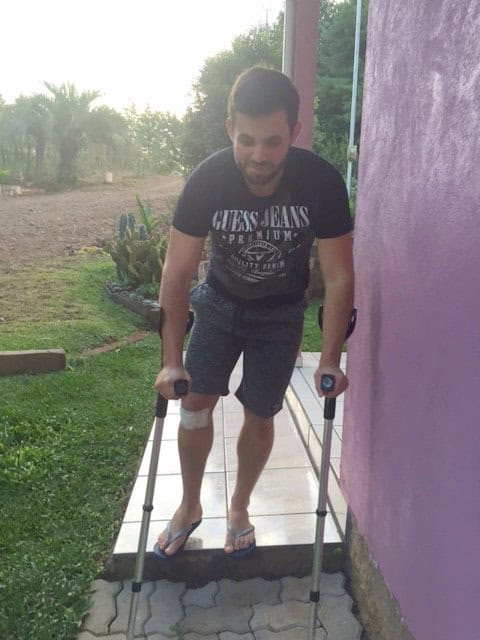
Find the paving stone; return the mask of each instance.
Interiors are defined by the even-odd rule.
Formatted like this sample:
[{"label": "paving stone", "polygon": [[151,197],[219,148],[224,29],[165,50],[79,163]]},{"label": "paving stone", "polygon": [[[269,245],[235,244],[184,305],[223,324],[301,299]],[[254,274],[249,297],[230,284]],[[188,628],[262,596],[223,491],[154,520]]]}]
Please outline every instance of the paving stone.
[{"label": "paving stone", "polygon": [[122,588],[122,581],[110,582],[106,581],[102,579],[97,579],[92,582],[90,591],[93,593],[94,592],[102,590],[107,590],[115,592],[114,595],[120,592]]},{"label": "paving stone", "polygon": [[185,591],[185,583],[172,583],[166,580],[162,580],[155,583],[155,589],[150,598],[150,605],[151,617],[147,622],[145,626],[145,631],[148,635],[156,633],[168,636],[175,636],[172,627],[180,623],[184,615],[184,610],[181,601],[182,596]]},{"label": "paving stone", "polygon": [[227,605],[225,606],[218,606],[207,609],[196,606],[191,606],[186,608],[186,615],[180,626],[186,632],[196,632],[201,635],[205,635],[217,633],[225,631],[230,631],[239,634],[250,632],[249,621],[252,615],[252,611],[251,607],[246,607]]},{"label": "paving stone", "polygon": [[82,626],[85,631],[89,631],[96,635],[108,634],[110,625],[117,615],[115,600],[115,596],[122,590],[122,582],[109,582],[102,580],[95,580],[92,584],[92,593],[88,615]]},{"label": "paving stone", "polygon": [[282,589],[280,594],[280,598],[282,602],[293,600],[296,600],[302,602],[309,602],[309,596],[311,585],[311,579],[309,576],[304,578],[286,577],[281,579]]},{"label": "paving stone", "polygon": [[246,634],[242,634],[240,635],[230,632],[224,632],[219,634],[219,640],[255,640],[255,639],[254,635],[250,633]]},{"label": "paving stone", "polygon": [[[304,627],[296,627],[289,630],[277,632],[269,630],[261,630],[255,632],[255,640],[305,640],[307,636],[307,629]],[[315,640],[327,640],[327,636],[325,630],[320,627],[318,627],[315,632]],[[335,636],[331,640],[337,640]]]},{"label": "paving stone", "polygon": [[[123,588],[116,598],[116,603],[118,615],[113,622],[110,628],[112,634],[121,632],[126,633],[128,625],[128,620],[130,608],[130,604],[132,595],[131,590],[131,580],[124,582]],[[144,634],[144,625],[150,614],[149,613],[148,599],[154,588],[155,583],[151,582],[144,582],[140,593],[136,618],[135,630],[135,634],[141,635]]]},{"label": "paving stone", "polygon": [[201,588],[193,589],[188,589],[183,597],[183,604],[185,607],[195,605],[206,608],[214,606],[215,602],[214,598],[219,589],[216,582],[211,582]]},{"label": "paving stone", "polygon": [[345,576],[341,573],[337,573],[333,574],[321,574],[321,585],[320,587],[321,593],[326,595],[341,596],[345,594]]},{"label": "paving stone", "polygon": [[219,591],[215,599],[216,604],[220,606],[228,605],[243,606],[248,606],[259,603],[272,604],[276,604],[280,603],[280,596],[281,584],[279,580],[274,581],[270,581],[260,578],[248,579],[250,580],[236,581],[228,579],[224,579],[219,582]]},{"label": "paving stone", "polygon": [[326,630],[328,635],[335,637],[335,640],[360,640],[362,629],[358,621],[351,611],[352,601],[347,593],[342,596],[334,596],[326,595],[321,601],[318,616],[322,625]]},{"label": "paving stone", "polygon": [[[311,585],[311,575],[303,578],[287,577],[281,579],[282,587],[280,598],[282,602],[290,600],[298,600],[304,602],[309,602]],[[331,595],[340,596],[345,594],[344,584],[345,579],[342,573],[328,574],[321,573],[320,591],[322,595]]]},{"label": "paving stone", "polygon": [[300,626],[306,626],[308,622],[309,605],[305,603],[297,601],[291,601],[273,606],[263,604],[253,605],[254,615],[250,623],[251,628],[257,636],[257,630],[264,629],[269,629],[273,631],[281,631]]},{"label": "paving stone", "polygon": [[185,640],[218,640],[218,635],[216,634],[206,636],[204,635],[200,635],[196,633],[189,633],[184,636],[181,637]]}]

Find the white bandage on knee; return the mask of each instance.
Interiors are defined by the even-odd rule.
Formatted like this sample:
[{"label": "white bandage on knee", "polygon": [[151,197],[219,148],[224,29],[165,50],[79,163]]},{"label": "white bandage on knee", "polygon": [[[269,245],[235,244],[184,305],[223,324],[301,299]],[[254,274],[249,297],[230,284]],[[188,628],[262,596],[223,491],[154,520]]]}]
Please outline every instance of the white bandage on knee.
[{"label": "white bandage on knee", "polygon": [[188,430],[193,430],[207,427],[209,425],[210,417],[210,412],[208,408],[195,411],[191,411],[184,409],[182,406],[180,409],[180,423],[182,427]]}]

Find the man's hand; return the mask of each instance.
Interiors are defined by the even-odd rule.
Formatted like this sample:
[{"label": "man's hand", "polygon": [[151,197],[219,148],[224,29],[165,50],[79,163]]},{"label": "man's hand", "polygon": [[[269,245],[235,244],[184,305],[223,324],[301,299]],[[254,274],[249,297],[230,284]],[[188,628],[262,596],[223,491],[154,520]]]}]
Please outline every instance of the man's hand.
[{"label": "man's hand", "polygon": [[[341,394],[347,389],[349,384],[348,379],[341,369],[339,367],[327,365],[319,365],[314,374],[315,386],[320,397],[335,397]],[[321,377],[326,374],[331,375],[335,377],[335,385],[331,392],[325,392],[320,388]]]},{"label": "man's hand", "polygon": [[161,394],[167,400],[179,399],[179,397],[176,393],[174,387],[174,383],[179,380],[187,380],[190,389],[191,378],[185,369],[181,366],[164,366],[158,374],[154,385],[157,392]]}]

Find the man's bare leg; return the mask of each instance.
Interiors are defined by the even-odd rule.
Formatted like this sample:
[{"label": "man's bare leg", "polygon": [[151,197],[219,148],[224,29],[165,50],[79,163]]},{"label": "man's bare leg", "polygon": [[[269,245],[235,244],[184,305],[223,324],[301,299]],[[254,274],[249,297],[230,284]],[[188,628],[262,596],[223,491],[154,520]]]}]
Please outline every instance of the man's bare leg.
[{"label": "man's bare leg", "polygon": [[[228,521],[229,527],[238,532],[245,530],[251,526],[248,513],[248,508],[252,491],[267,461],[271,451],[274,437],[273,424],[273,418],[261,418],[245,410],[244,423],[237,443],[238,465],[236,484],[231,500]],[[254,542],[255,536],[253,531],[234,542],[232,536],[227,534],[225,550],[228,553],[245,548]]]},{"label": "man's bare leg", "polygon": [[[203,409],[209,409],[208,426],[194,429],[185,429],[180,422],[178,437],[178,445],[182,475],[183,495],[181,503],[173,516],[171,523],[171,532],[172,536],[181,529],[190,527],[191,524],[201,519],[202,515],[202,509],[200,501],[201,486],[205,467],[211,448],[213,440],[213,425],[212,412],[218,400],[218,396],[210,396],[191,393],[183,400],[183,407],[189,411],[197,411]],[[179,538],[166,547],[167,535],[165,530],[158,536],[158,544],[160,548],[167,555],[174,555],[178,549],[185,541],[185,535]]]}]

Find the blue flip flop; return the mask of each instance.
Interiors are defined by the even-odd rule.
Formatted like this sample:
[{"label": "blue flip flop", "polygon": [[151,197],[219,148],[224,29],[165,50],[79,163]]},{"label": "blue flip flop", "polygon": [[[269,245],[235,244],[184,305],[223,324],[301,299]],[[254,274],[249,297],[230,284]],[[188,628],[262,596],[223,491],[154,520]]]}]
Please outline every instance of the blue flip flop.
[{"label": "blue flip flop", "polygon": [[153,550],[156,556],[162,559],[170,559],[174,557],[183,550],[190,536],[197,527],[201,524],[202,520],[200,520],[193,523],[189,526],[182,529],[172,536],[171,529],[171,521],[168,522],[166,526],[167,536],[167,543],[165,547],[166,548],[175,541],[185,535],[185,540],[173,555],[168,555],[159,547],[158,543],[155,544]]},{"label": "blue flip flop", "polygon": [[[256,547],[255,539],[249,546],[242,549],[235,550],[230,553],[227,553],[228,556],[235,558],[243,558],[249,555],[253,552]],[[251,526],[243,530],[238,531],[228,526],[228,533],[233,539],[233,544],[239,539],[253,532],[255,527]]]}]

